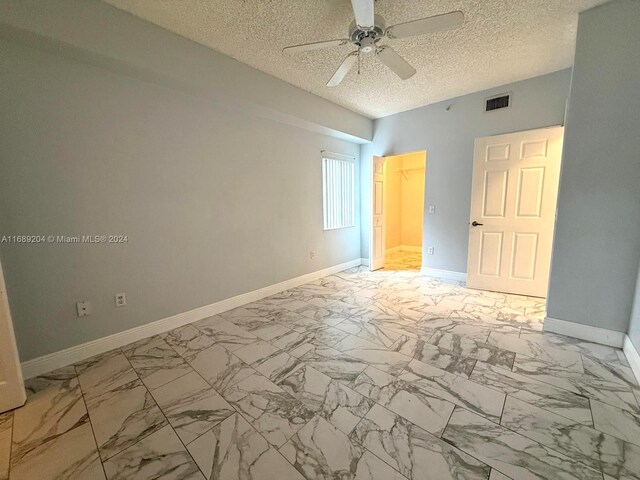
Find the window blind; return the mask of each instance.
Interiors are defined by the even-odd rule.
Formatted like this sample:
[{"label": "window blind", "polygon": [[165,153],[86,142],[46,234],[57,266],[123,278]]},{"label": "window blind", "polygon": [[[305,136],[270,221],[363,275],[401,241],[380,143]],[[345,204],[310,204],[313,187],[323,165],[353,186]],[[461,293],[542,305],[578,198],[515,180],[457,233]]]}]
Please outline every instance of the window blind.
[{"label": "window blind", "polygon": [[349,227],[355,226],[355,174],[354,161],[343,160],[327,157],[322,158],[323,172],[323,206],[324,230],[328,230]]}]

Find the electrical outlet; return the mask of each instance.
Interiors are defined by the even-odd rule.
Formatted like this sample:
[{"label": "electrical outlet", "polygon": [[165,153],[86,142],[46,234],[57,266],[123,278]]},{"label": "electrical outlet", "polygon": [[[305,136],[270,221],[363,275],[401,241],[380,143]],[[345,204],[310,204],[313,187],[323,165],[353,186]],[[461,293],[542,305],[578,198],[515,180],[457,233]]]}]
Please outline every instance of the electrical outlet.
[{"label": "electrical outlet", "polygon": [[77,313],[78,317],[82,317],[87,316],[91,314],[91,303],[88,301],[84,300],[82,301],[78,301],[76,304]]},{"label": "electrical outlet", "polygon": [[310,259],[315,259],[316,255],[316,254],[315,250],[311,250],[309,254]]},{"label": "electrical outlet", "polygon": [[125,293],[116,293],[115,296],[115,306],[118,307],[126,306],[126,297]]},{"label": "electrical outlet", "polygon": [[435,206],[433,205],[429,205],[428,208],[428,213],[430,214],[434,214],[435,212]]},{"label": "electrical outlet", "polygon": [[434,247],[428,247],[427,250],[427,254],[432,255],[434,254]]}]

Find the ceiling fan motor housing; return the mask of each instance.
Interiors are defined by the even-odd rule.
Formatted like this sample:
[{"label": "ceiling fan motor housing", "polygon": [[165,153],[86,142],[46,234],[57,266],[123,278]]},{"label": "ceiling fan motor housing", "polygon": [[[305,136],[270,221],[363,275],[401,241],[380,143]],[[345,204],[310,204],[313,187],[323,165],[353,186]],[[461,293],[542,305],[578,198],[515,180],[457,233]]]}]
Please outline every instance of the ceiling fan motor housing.
[{"label": "ceiling fan motor housing", "polygon": [[350,23],[349,30],[349,37],[350,41],[360,48],[361,52],[368,53],[376,49],[375,43],[381,39],[384,36],[386,27],[386,23],[382,17],[376,14],[374,17],[374,26],[369,29],[365,29],[361,28],[356,24],[355,20]]}]

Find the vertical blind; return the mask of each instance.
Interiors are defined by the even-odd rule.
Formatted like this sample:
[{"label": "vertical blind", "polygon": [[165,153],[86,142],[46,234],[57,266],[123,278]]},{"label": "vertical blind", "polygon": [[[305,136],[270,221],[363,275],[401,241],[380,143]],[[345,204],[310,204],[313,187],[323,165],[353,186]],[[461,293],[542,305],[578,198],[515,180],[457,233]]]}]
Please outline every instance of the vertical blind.
[{"label": "vertical blind", "polygon": [[328,230],[355,226],[354,162],[327,157],[322,158],[323,172],[323,202],[324,230]]}]

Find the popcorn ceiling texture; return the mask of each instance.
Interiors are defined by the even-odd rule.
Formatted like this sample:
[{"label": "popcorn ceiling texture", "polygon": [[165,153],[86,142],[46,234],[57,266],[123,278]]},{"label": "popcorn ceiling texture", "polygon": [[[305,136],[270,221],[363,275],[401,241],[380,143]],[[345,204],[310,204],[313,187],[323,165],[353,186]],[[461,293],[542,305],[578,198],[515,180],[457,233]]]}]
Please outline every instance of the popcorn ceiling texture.
[{"label": "popcorn ceiling texture", "polygon": [[403,82],[374,58],[374,54],[364,55],[359,76],[353,69],[339,87],[329,88],[324,85],[348,53],[355,49],[351,45],[325,50],[298,53],[288,58],[281,53],[282,48],[290,45],[346,37],[348,26],[353,17],[350,0],[103,0],[114,6],[347,108],[371,118],[378,118],[469,93],[567,68],[573,64],[578,13],[608,0],[376,0],[376,12],[384,17],[388,25],[458,10],[465,13],[465,25],[459,30],[399,40],[384,40],[416,68],[418,74]]}]

